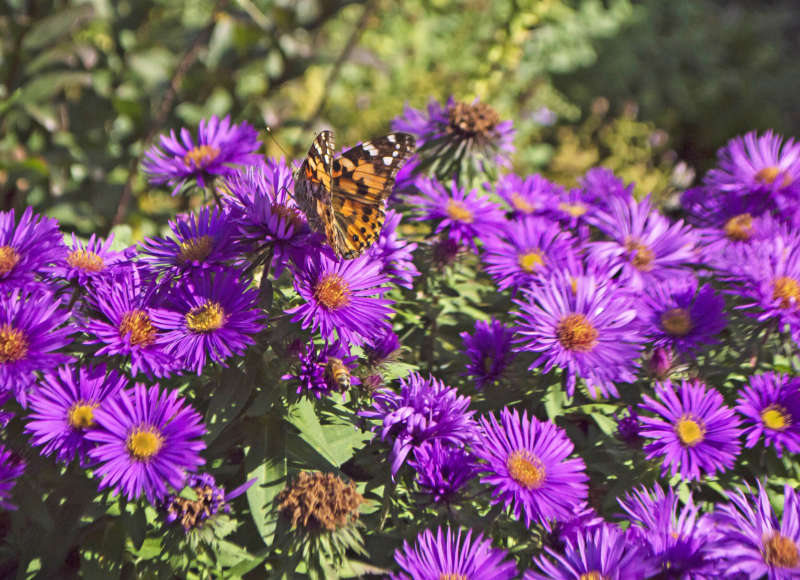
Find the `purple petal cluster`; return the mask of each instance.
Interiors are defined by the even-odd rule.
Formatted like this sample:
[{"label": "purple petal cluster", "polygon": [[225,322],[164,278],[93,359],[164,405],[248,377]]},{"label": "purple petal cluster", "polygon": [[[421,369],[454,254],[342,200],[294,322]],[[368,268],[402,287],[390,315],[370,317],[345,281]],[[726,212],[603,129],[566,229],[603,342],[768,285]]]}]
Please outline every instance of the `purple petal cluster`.
[{"label": "purple petal cluster", "polygon": [[516,355],[512,350],[511,345],[513,337],[513,330],[499,321],[493,320],[486,322],[478,320],[475,324],[474,332],[471,336],[467,331],[460,333],[464,346],[465,351],[470,360],[466,367],[467,375],[474,379],[476,388],[480,389],[497,381],[501,378]]},{"label": "purple petal cluster", "polygon": [[76,283],[80,286],[85,286],[95,279],[106,275],[118,265],[125,262],[126,258],[124,253],[111,250],[114,237],[112,233],[105,241],[93,234],[85,244],[72,233],[71,245],[66,254],[66,260],[53,267],[52,271],[54,275]]},{"label": "purple petal cluster", "polygon": [[0,443],[0,508],[7,510],[16,510],[17,506],[10,502],[12,491],[17,482],[17,479],[24,473],[26,466],[26,462],[20,457]]},{"label": "purple petal cluster", "polygon": [[800,378],[792,378],[773,372],[767,372],[751,376],[749,384],[744,387],[737,402],[736,411],[744,417],[745,448],[754,447],[763,435],[764,444],[774,448],[778,456],[782,456],[784,450],[791,454],[800,453]]},{"label": "purple petal cluster", "polygon": [[413,253],[417,245],[397,236],[397,229],[401,219],[401,214],[389,208],[386,212],[384,224],[378,239],[368,250],[368,254],[372,259],[381,261],[383,265],[382,272],[396,285],[409,289],[413,288],[413,278],[420,274],[413,261]]},{"label": "purple petal cluster", "polygon": [[425,443],[415,448],[413,456],[408,463],[417,473],[416,481],[421,490],[432,497],[434,502],[447,502],[453,499],[461,488],[476,475],[476,467],[470,455],[464,448],[451,445],[436,439]]},{"label": "purple petal cluster", "polygon": [[14,209],[7,212],[0,212],[0,291],[7,292],[14,289],[23,289],[35,282],[37,275],[49,273],[53,265],[62,265],[67,253],[57,221],[34,213],[29,205],[16,223]]}]

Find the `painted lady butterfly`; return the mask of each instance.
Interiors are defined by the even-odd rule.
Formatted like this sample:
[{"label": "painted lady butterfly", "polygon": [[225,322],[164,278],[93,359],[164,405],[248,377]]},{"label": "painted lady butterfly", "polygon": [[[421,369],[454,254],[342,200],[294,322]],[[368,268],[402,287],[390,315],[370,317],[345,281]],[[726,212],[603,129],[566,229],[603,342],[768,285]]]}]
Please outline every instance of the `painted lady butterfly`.
[{"label": "painted lady butterfly", "polygon": [[378,237],[384,222],[384,201],[391,193],[397,173],[402,165],[415,151],[415,137],[405,133],[392,133],[377,140],[364,142],[334,158],[334,140],[332,131],[323,131],[317,135],[295,179],[295,199],[299,207],[305,214],[311,229],[325,234],[328,243],[339,256],[345,259],[353,259],[363,253]]}]

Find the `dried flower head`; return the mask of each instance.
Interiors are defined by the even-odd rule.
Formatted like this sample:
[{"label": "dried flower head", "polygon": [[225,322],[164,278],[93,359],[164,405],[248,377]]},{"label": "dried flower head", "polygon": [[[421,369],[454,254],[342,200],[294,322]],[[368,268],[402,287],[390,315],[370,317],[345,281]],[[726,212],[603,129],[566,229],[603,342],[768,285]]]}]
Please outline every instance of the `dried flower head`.
[{"label": "dried flower head", "polygon": [[360,504],[364,502],[364,498],[356,489],[354,482],[347,484],[333,473],[307,472],[300,472],[296,480],[282,491],[278,497],[280,511],[291,520],[293,529],[299,525],[308,530],[317,529],[332,531],[342,527],[357,519]]}]

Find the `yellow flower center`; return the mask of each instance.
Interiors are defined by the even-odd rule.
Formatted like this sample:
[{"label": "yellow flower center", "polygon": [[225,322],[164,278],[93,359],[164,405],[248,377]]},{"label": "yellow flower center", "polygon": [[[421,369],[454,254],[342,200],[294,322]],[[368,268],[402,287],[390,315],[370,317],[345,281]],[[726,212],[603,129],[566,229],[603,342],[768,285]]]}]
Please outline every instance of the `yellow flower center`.
[{"label": "yellow flower center", "polygon": [[101,256],[94,252],[83,249],[78,249],[70,252],[67,257],[67,261],[70,266],[79,269],[90,272],[98,272],[104,269],[104,262]]},{"label": "yellow flower center", "polygon": [[68,411],[68,422],[73,429],[86,429],[92,427],[94,424],[94,417],[93,412],[99,405],[99,403],[90,404],[81,401],[74,404]]},{"label": "yellow flower center", "polygon": [[795,568],[800,562],[798,555],[798,548],[795,542],[790,538],[775,532],[769,539],[765,539],[763,543],[763,554],[764,560],[768,565],[780,568]]},{"label": "yellow flower center", "polygon": [[164,442],[164,439],[160,432],[154,427],[147,427],[143,426],[133,430],[127,438],[126,447],[133,458],[142,461],[146,461],[158,453]]},{"label": "yellow flower center", "polygon": [[156,330],[152,325],[148,314],[142,310],[134,310],[123,315],[122,319],[119,326],[119,333],[120,337],[124,337],[129,336],[129,341],[132,346],[147,346],[153,343],[155,339]]},{"label": "yellow flower center", "polygon": [[446,212],[451,219],[465,223],[472,223],[474,219],[473,213],[468,209],[467,209],[463,203],[455,200],[449,200],[447,205]]},{"label": "yellow flower center", "polygon": [[637,240],[630,238],[625,243],[625,247],[628,252],[632,253],[632,263],[635,268],[641,271],[649,271],[653,269],[654,252],[645,245]]},{"label": "yellow flower center", "polygon": [[197,238],[193,238],[180,243],[180,252],[178,258],[179,263],[185,263],[191,261],[201,262],[210,254],[213,248],[213,237],[204,235]]},{"label": "yellow flower center", "polygon": [[190,310],[185,316],[187,327],[194,332],[202,333],[214,331],[220,328],[224,325],[226,317],[222,305],[217,302],[209,301],[201,306],[196,307]]},{"label": "yellow flower center", "polygon": [[603,576],[599,571],[594,570],[592,571],[583,573],[579,576],[579,580],[607,580],[607,577]]},{"label": "yellow flower center", "polygon": [[693,329],[693,323],[690,315],[687,309],[683,308],[672,308],[661,314],[661,323],[662,327],[669,335],[681,337],[686,335]]},{"label": "yellow flower center", "polygon": [[791,418],[786,409],[781,406],[773,403],[761,411],[761,418],[764,426],[772,430],[781,431],[791,426]]},{"label": "yellow flower center", "polygon": [[784,276],[774,280],[773,299],[780,299],[780,307],[786,309],[797,306],[800,296],[800,284],[796,279]]},{"label": "yellow flower center", "polygon": [[460,574],[454,573],[443,573],[439,576],[439,580],[470,580],[467,575]]},{"label": "yellow flower center", "polygon": [[328,310],[337,310],[349,304],[350,300],[351,291],[349,286],[343,278],[337,274],[328,274],[314,287],[314,298]]},{"label": "yellow flower center", "polygon": [[541,487],[545,481],[546,475],[545,467],[539,458],[527,450],[519,450],[511,453],[507,460],[507,466],[510,476],[519,484],[528,489],[537,489]]},{"label": "yellow flower center", "polygon": [[563,347],[567,349],[580,352],[584,352],[592,350],[596,344],[597,338],[599,333],[582,314],[569,314],[563,318],[559,323],[556,330],[557,338]]},{"label": "yellow flower center", "polygon": [[678,422],[675,428],[677,434],[684,446],[693,447],[702,442],[705,434],[705,428],[702,422],[687,414],[682,417]]},{"label": "yellow flower center", "polygon": [[184,155],[183,160],[186,166],[200,168],[204,167],[211,163],[220,153],[220,148],[210,145],[200,145],[192,149]]},{"label": "yellow flower center", "polygon": [[532,250],[518,255],[518,262],[520,267],[527,272],[531,273],[535,272],[538,268],[544,264],[544,255],[538,250]]},{"label": "yellow flower center", "polygon": [[[755,175],[756,180],[768,185],[772,185],[781,173],[781,169],[776,166],[769,166],[758,171]],[[786,173],[784,173],[784,177],[780,187],[788,187],[792,182],[791,177]]]},{"label": "yellow flower center", "polygon": [[14,328],[8,324],[4,324],[0,329],[0,364],[18,361],[26,357],[28,352],[29,344],[26,334],[22,330]]},{"label": "yellow flower center", "polygon": [[751,239],[753,232],[753,219],[750,213],[743,213],[729,219],[724,226],[724,230],[727,238],[733,241],[747,241]]},{"label": "yellow flower center", "polygon": [[513,193],[511,196],[511,204],[513,208],[519,211],[527,214],[531,214],[535,211],[536,207],[530,203],[518,193]]},{"label": "yellow flower center", "polygon": [[20,260],[21,256],[11,247],[6,245],[7,246],[0,246],[0,275],[6,275],[15,267]]},{"label": "yellow flower center", "polygon": [[561,202],[558,207],[562,211],[563,211],[573,217],[577,218],[582,216],[588,211],[588,207],[581,203],[571,203]]}]

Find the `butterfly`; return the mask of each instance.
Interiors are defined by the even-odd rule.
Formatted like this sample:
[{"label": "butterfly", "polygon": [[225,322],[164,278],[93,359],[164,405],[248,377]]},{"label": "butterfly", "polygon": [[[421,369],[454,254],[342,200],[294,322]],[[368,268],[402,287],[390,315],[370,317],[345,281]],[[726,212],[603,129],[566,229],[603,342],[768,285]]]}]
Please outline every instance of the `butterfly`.
[{"label": "butterfly", "polygon": [[311,230],[325,234],[328,243],[339,257],[349,259],[357,257],[377,240],[385,219],[384,202],[391,192],[399,169],[415,151],[415,139],[412,135],[396,132],[372,141],[367,141],[345,151],[336,158],[333,132],[323,130],[316,137],[295,178],[295,201],[306,216]]}]

